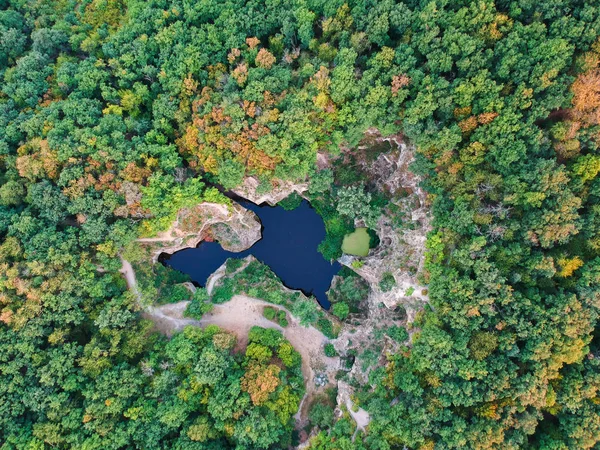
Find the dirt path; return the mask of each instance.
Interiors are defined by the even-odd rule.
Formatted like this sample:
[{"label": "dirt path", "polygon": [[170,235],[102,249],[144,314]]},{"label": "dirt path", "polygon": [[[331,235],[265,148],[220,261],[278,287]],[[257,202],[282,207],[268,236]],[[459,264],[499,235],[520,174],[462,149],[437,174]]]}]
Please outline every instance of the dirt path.
[{"label": "dirt path", "polygon": [[[249,330],[254,326],[259,326],[265,328],[273,328],[281,331],[283,335],[302,356],[302,372],[305,380],[306,392],[305,396],[302,400],[301,407],[295,418],[300,423],[304,423],[306,419],[307,408],[304,407],[307,400],[312,398],[324,388],[315,385],[314,380],[316,371],[326,374],[330,382],[334,381],[335,374],[339,367],[339,357],[331,358],[324,355],[323,347],[329,340],[324,334],[312,326],[303,327],[295,317],[285,308],[257,299],[243,295],[235,295],[231,300],[223,304],[215,305],[212,312],[204,315],[201,321],[183,317],[189,302],[185,301],[161,306],[147,306],[142,313],[143,317],[153,321],[157,330],[169,336],[189,325],[202,327],[213,324],[236,335],[238,342],[238,348],[243,349],[247,346]],[[288,318],[289,325],[283,328],[276,323],[265,318],[262,313],[264,306],[270,306],[286,311]],[[141,300],[141,295],[137,287],[135,273],[130,263],[122,258],[122,265],[121,272],[125,278],[129,289]]]},{"label": "dirt path", "polygon": [[348,399],[346,402],[346,406],[348,409],[348,411],[356,423],[356,429],[353,435],[352,440],[353,441],[359,431],[365,431],[366,427],[370,424],[370,416],[368,412],[362,408],[359,407],[357,411],[353,411],[353,405],[352,401]]},{"label": "dirt path", "polygon": [[141,295],[137,287],[137,283],[134,270],[130,262],[121,257],[122,266],[120,271],[125,277],[128,288],[136,296],[138,301],[141,301]]},{"label": "dirt path", "polygon": [[[247,346],[249,329],[254,326],[259,326],[265,328],[273,328],[281,331],[284,336],[302,356],[302,370],[306,385],[306,397],[312,397],[319,389],[314,383],[315,369],[327,374],[328,378],[332,381],[339,364],[339,358],[330,358],[325,356],[323,352],[323,345],[329,341],[320,331],[311,326],[304,327],[285,309],[259,299],[252,298],[244,295],[236,295],[229,301],[223,304],[215,305],[213,311],[207,314],[199,321],[182,317],[188,302],[183,302],[148,308],[143,315],[154,322],[157,329],[161,332],[170,335],[189,325],[202,326],[213,324],[236,335],[238,342],[238,348],[243,349]],[[286,311],[290,320],[287,327],[283,328],[276,323],[265,318],[262,314],[263,306],[271,306]],[[300,421],[305,418],[299,417]]]}]

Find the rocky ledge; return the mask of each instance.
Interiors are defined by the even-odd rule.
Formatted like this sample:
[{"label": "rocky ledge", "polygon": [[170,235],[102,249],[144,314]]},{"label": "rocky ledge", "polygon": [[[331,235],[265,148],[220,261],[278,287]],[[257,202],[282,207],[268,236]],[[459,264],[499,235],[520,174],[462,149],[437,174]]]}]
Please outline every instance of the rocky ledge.
[{"label": "rocky ledge", "polygon": [[273,181],[272,185],[269,191],[265,193],[260,192],[259,187],[260,183],[258,179],[254,177],[246,177],[241,185],[233,190],[234,193],[258,205],[265,203],[274,206],[280,201],[295,192],[300,195],[308,189],[308,183],[295,183],[288,181],[277,180]]},{"label": "rocky ledge", "polygon": [[218,241],[224,249],[233,252],[240,252],[249,248],[261,238],[261,224],[257,216],[251,211],[244,208],[234,201],[231,205],[212,203],[202,203],[190,208],[181,209],[177,214],[177,218],[170,228],[155,238],[142,238],[137,241],[154,246],[152,253],[153,260],[156,261],[161,253],[172,254],[182,249],[195,247],[202,241]]}]

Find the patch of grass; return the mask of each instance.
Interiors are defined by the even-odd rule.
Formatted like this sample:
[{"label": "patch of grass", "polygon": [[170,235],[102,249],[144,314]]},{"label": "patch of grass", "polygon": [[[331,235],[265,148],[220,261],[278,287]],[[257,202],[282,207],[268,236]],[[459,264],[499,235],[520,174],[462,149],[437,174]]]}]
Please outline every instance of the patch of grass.
[{"label": "patch of grass", "polygon": [[338,355],[333,345],[334,344],[328,343],[324,345],[324,352],[326,356],[330,357],[334,357]]},{"label": "patch of grass", "polygon": [[368,233],[367,228],[357,228],[353,233],[348,234],[343,238],[342,247],[342,251],[347,254],[359,256],[367,256],[369,251],[370,237]]}]

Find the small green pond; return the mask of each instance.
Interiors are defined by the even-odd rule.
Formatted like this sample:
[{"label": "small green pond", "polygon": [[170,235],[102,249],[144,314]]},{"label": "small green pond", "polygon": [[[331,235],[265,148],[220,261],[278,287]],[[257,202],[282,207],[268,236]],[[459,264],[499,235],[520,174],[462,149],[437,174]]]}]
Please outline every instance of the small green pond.
[{"label": "small green pond", "polygon": [[359,256],[367,256],[369,251],[370,236],[366,228],[356,228],[355,231],[345,236],[343,240],[342,247],[342,251],[346,254],[354,255]]}]

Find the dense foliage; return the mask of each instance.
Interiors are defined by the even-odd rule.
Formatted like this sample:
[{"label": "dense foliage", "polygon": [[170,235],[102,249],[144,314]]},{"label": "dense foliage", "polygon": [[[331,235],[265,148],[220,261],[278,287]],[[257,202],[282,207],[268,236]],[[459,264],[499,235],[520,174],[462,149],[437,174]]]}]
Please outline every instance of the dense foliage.
[{"label": "dense foliage", "polygon": [[[296,180],[311,176],[310,193],[329,230],[321,251],[332,258],[339,255],[341,240],[355,217],[373,223],[380,211],[355,174],[338,170],[335,190],[331,172],[314,172],[317,152],[333,155],[356,144],[367,129],[375,126],[384,134],[403,132],[420,150],[415,169],[425,176],[434,215],[426,274],[433,309],[419,318],[412,348],[389,357],[385,368],[372,373],[372,386],[360,398],[374,419],[364,443],[351,443],[352,425],[345,418],[316,438],[313,448],[535,448],[593,448],[600,439],[600,352],[594,332],[599,311],[600,252],[600,157],[598,153],[600,114],[600,12],[594,0],[516,0],[298,1],[70,0],[3,0],[0,15],[0,440],[6,448],[125,448],[205,448],[286,446],[290,441],[289,421],[299,398],[297,361],[270,364],[283,344],[273,336],[254,336],[246,358],[232,356],[217,330],[188,330],[169,341],[153,337],[120,276],[118,252],[136,237],[166,228],[179,208],[204,200],[225,201],[214,189],[206,188],[201,176],[233,188],[246,175],[256,175],[267,191],[273,178]],[[308,303],[298,303],[294,311],[309,323],[316,313]],[[325,429],[331,421],[323,411],[312,419]],[[223,287],[222,300],[235,288]],[[268,395],[255,386],[260,378]]]}]

